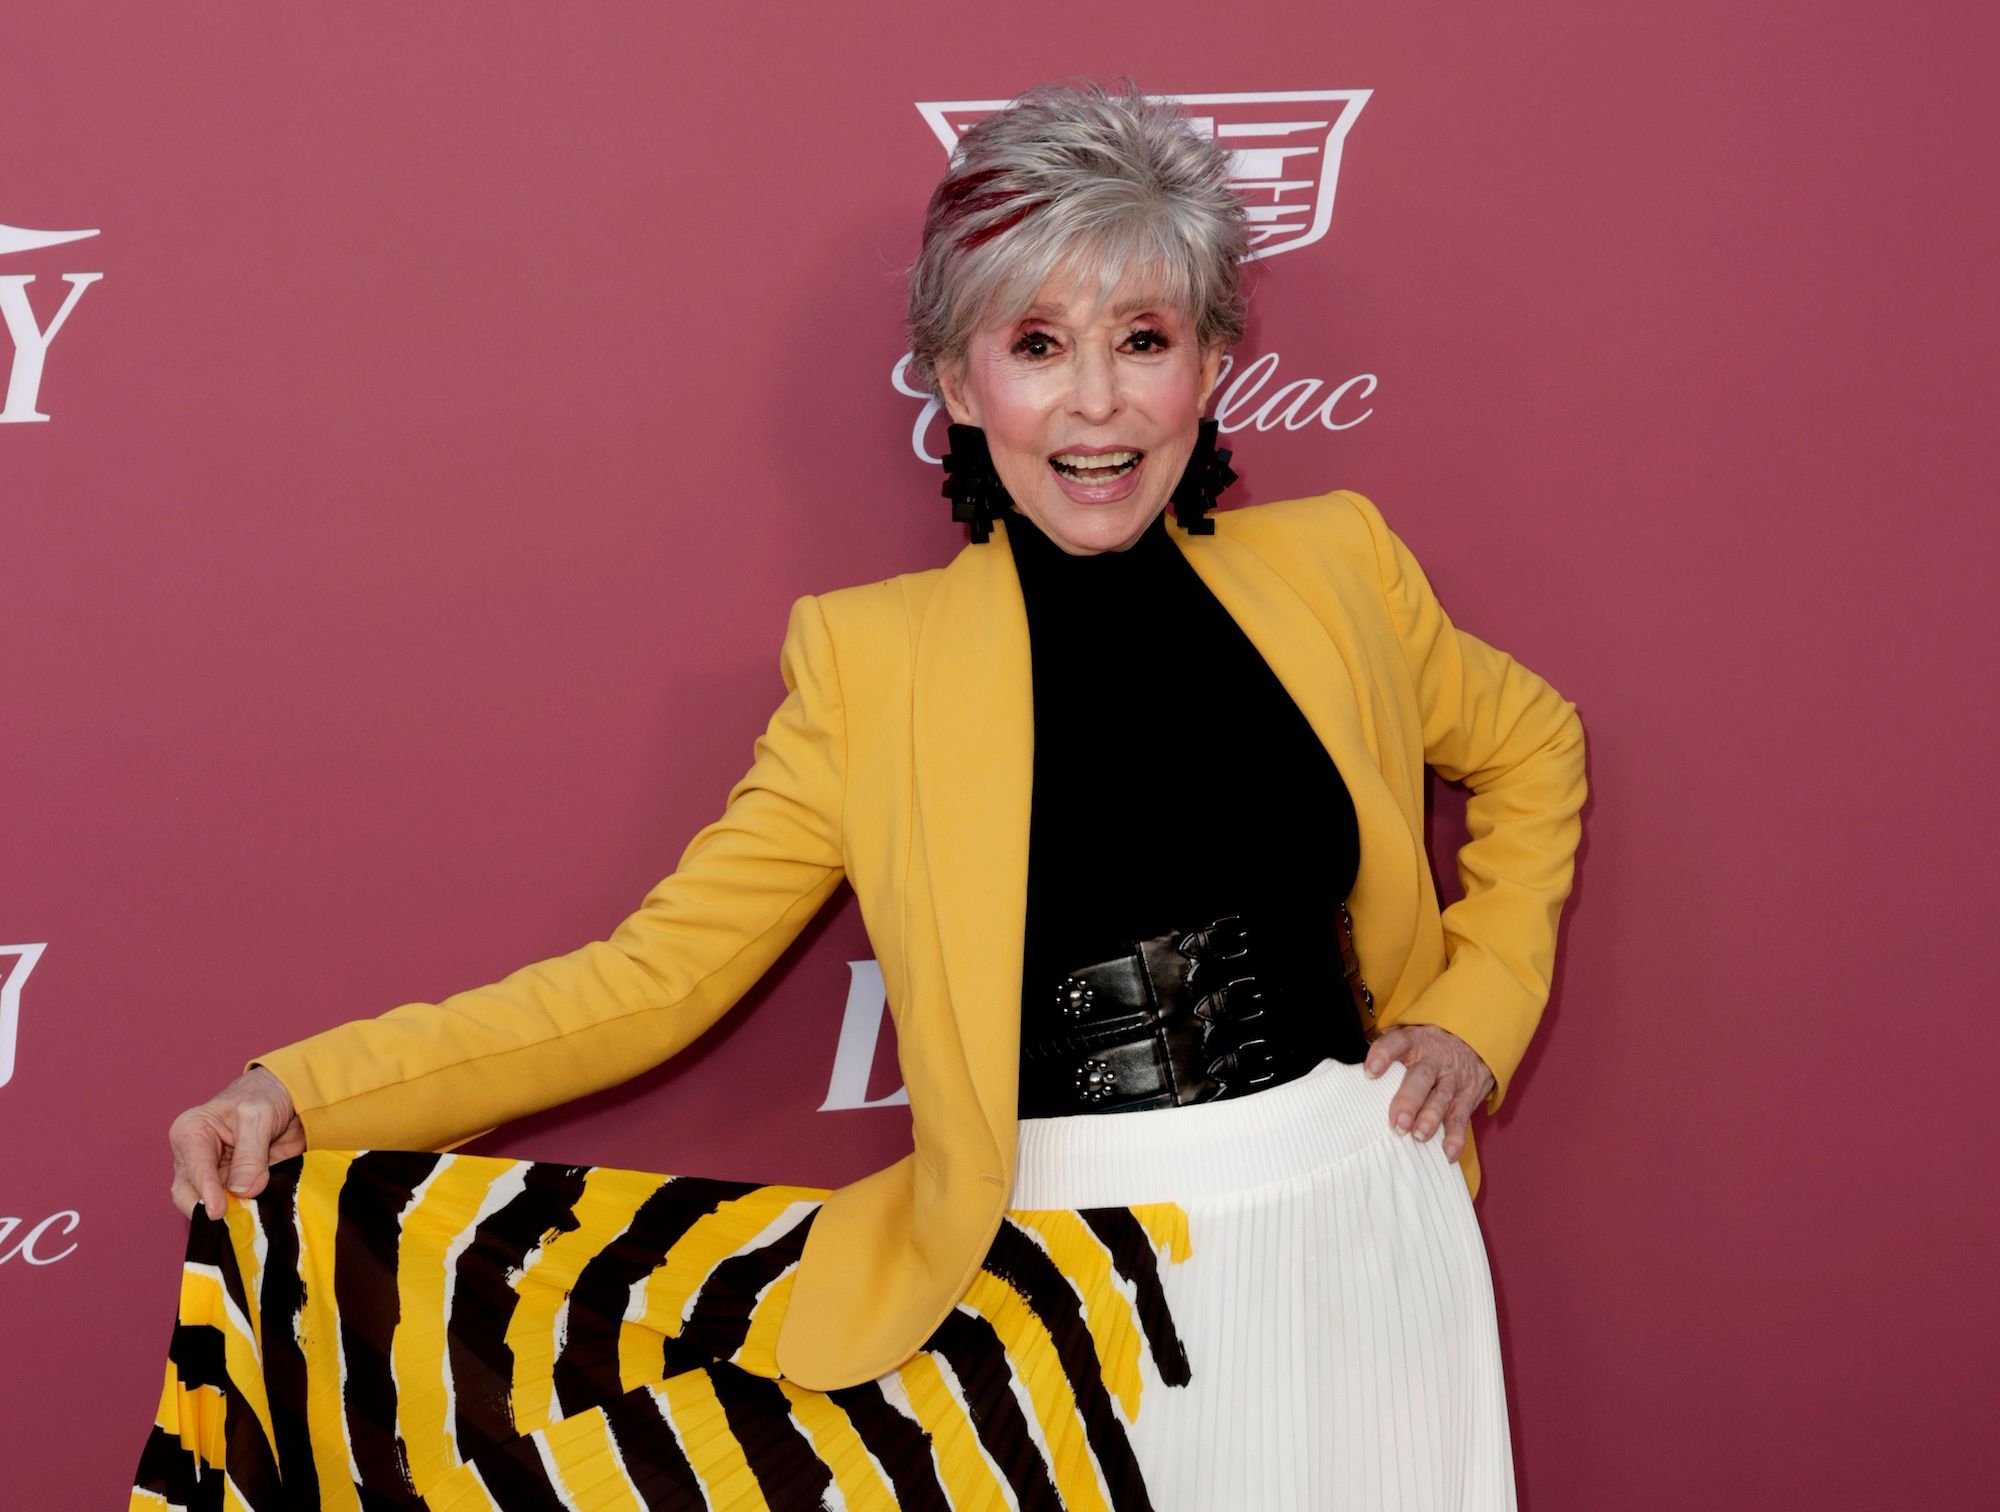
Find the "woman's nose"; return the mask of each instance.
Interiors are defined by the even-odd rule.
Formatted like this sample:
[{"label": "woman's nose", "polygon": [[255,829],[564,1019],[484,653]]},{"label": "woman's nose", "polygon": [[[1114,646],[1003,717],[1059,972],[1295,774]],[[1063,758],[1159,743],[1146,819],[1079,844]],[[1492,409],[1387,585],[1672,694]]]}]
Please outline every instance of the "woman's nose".
[{"label": "woman's nose", "polygon": [[1103,424],[1113,417],[1122,406],[1115,364],[1109,354],[1086,351],[1079,353],[1075,369],[1075,381],[1071,396],[1071,410],[1078,418],[1094,425]]}]

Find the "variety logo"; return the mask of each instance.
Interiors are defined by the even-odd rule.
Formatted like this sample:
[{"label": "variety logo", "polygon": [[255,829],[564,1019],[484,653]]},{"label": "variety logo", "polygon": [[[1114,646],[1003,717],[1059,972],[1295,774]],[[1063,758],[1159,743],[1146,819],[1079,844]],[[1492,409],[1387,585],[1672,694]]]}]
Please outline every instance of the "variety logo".
[{"label": "variety logo", "polygon": [[850,983],[827,1096],[818,1111],[907,1106],[907,1090],[899,1086],[896,1090],[872,1101],[868,1095],[868,1086],[877,1054],[887,1006],[886,992],[878,960],[849,961]]},{"label": "variety logo", "polygon": [[45,943],[0,946],[0,970],[4,970],[4,977],[0,977],[0,1087],[4,1087],[12,1078],[15,1069],[21,999],[24,986],[46,947]]},{"label": "variety logo", "polygon": [[[48,351],[87,287],[104,277],[102,272],[63,273],[60,280],[70,286],[66,298],[45,327],[40,324],[28,297],[28,287],[36,282],[36,274],[0,273],[0,316],[13,346],[13,355],[0,412],[0,423],[45,422],[51,418],[37,407]],[[99,235],[99,230],[39,231],[0,224],[0,258],[37,251]]]},{"label": "variety logo", "polygon": [[[1152,96],[1179,105],[1195,131],[1221,143],[1229,153],[1232,186],[1242,200],[1251,228],[1249,262],[1305,248],[1327,237],[1331,224],[1345,139],[1372,94],[1371,89]],[[1265,393],[1279,366],[1279,354],[1270,351],[1237,369],[1229,358],[1212,403],[1221,431],[1323,428],[1342,431],[1368,418],[1373,409],[1359,407],[1376,391],[1376,375],[1361,373],[1338,383],[1311,377],[1290,380]],[[919,102],[916,108],[949,155],[968,126],[1007,105],[1005,100]],[[898,392],[924,402],[912,430],[912,447],[919,459],[936,464],[941,456],[931,449],[929,433],[938,422],[941,404],[908,379],[908,353],[893,368],[890,381]]]}]

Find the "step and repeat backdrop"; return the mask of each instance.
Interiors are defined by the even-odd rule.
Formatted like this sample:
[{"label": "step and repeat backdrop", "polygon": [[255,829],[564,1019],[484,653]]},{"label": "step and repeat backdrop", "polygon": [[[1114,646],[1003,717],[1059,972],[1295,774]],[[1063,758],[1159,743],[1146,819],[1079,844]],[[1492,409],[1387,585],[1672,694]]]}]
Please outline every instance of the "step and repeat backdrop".
[{"label": "step and repeat backdrop", "polygon": [[[1352,486],[1380,504],[1463,626],[1516,654],[1577,702],[1590,736],[1592,797],[1552,1010],[1506,1109],[1481,1135],[1523,1501],[1529,1509],[1987,1506],[1981,1416],[1995,1395],[1995,1292],[1972,1281],[2000,1245],[1987,1145],[1996,1043],[1990,877],[1993,609],[1994,96],[1980,68],[2000,29],[1976,6],[1260,3],[1086,9],[1029,0],[985,13],[881,0],[842,6],[124,6],[77,0],[10,8],[0,39],[0,1312],[0,1504],[27,1512],[118,1505],[156,1406],[185,1226],[168,1202],[167,1124],[260,1052],[341,1020],[444,995],[609,933],[717,810],[781,692],[776,653],[795,596],[945,563],[965,542],[939,492],[943,421],[906,374],[900,299],[925,200],[961,127],[1043,78],[1130,75],[1228,144],[1256,230],[1253,321],[1213,400],[1249,503]],[[844,892],[735,1014],[679,1060],[601,1096],[492,1133],[477,1150],[731,1177],[834,1184],[901,1155],[909,1133],[880,973]],[[1463,794],[1436,785],[1431,849],[1449,893]]]}]

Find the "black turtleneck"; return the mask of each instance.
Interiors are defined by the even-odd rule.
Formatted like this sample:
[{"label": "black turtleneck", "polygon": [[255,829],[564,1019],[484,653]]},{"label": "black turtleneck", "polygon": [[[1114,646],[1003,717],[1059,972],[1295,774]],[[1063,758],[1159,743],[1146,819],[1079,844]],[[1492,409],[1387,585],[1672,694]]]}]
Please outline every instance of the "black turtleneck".
[{"label": "black turtleneck", "polygon": [[1336,914],[1357,876],[1359,836],[1350,796],[1338,769],[1280,681],[1171,540],[1163,513],[1127,551],[1068,555],[1020,513],[1004,517],[1031,630],[1034,750],[1023,991],[1029,1005],[1052,993],[1070,968],[1127,953],[1138,940],[1238,912],[1257,923],[1259,965],[1293,1001],[1337,1015],[1335,1057],[1359,1062],[1368,1048],[1342,983]]}]

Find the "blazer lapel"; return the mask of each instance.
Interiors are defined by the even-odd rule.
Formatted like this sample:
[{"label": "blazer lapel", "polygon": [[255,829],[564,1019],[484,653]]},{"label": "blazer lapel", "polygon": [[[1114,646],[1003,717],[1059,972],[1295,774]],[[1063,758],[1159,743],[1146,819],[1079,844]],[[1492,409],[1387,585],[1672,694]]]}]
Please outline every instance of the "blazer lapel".
[{"label": "blazer lapel", "polygon": [[1359,870],[1351,899],[1358,957],[1385,1011],[1412,949],[1421,887],[1409,818],[1383,774],[1383,758],[1370,723],[1358,665],[1352,662],[1353,626],[1323,620],[1283,571],[1246,543],[1233,539],[1225,515],[1215,536],[1190,537],[1169,514],[1170,534],[1194,569],[1267,662],[1308,721],[1338,769],[1354,803],[1360,840]]},{"label": "blazer lapel", "polygon": [[1002,521],[988,543],[966,547],[943,571],[927,606],[915,655],[913,727],[916,794],[939,940],[956,1025],[980,1101],[1011,1171],[1016,1100],[1033,750],[1030,642],[1023,600]]}]

